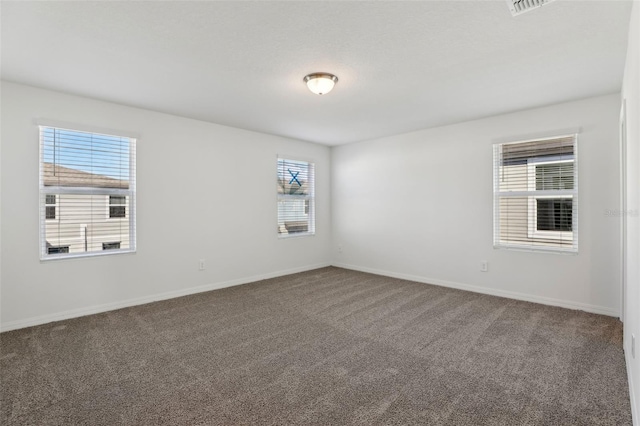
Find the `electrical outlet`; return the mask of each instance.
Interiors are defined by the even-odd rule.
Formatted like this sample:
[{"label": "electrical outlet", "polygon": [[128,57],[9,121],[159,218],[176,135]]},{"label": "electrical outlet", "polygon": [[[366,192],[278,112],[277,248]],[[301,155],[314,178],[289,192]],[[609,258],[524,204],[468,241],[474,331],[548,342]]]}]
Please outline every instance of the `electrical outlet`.
[{"label": "electrical outlet", "polygon": [[631,336],[631,352],[632,358],[636,359],[635,358],[635,336],[633,333]]},{"label": "electrical outlet", "polygon": [[198,264],[198,268],[200,271],[204,271],[205,269],[205,261],[204,259],[200,259]]},{"label": "electrical outlet", "polygon": [[483,272],[487,272],[488,270],[488,261],[482,261],[480,267],[480,271]]}]

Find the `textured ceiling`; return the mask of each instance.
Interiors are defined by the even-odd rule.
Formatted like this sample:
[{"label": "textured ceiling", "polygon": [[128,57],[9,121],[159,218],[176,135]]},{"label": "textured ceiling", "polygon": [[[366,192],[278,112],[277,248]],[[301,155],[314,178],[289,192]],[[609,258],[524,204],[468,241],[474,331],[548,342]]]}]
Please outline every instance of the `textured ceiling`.
[{"label": "textured ceiling", "polygon": [[[3,1],[1,5],[2,79],[227,125],[331,145],[375,138],[527,108],[619,91],[621,86],[631,1],[557,1],[517,17],[512,17],[504,0],[474,1],[353,2],[340,1],[236,2],[67,2]],[[312,95],[301,80],[306,74],[318,71],[332,72],[340,78],[333,92],[323,96]]]}]

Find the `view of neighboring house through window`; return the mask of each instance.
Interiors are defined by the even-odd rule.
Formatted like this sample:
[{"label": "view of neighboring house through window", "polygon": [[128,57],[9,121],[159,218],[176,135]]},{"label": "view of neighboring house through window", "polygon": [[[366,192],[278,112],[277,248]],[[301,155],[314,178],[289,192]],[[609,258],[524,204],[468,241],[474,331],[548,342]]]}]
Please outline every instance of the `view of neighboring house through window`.
[{"label": "view of neighboring house through window", "polygon": [[106,252],[135,252],[135,139],[123,136],[108,135],[48,126],[40,126],[40,197],[41,201],[40,220],[40,251],[42,259],[47,259],[98,254]]},{"label": "view of neighboring house through window", "polygon": [[314,181],[314,164],[303,161],[278,158],[277,163],[277,185],[278,207],[278,235],[282,237],[294,235],[314,235],[315,229]]},{"label": "view of neighboring house through window", "polygon": [[577,140],[575,135],[565,136],[520,142],[498,144],[494,145],[494,246],[500,248],[505,247],[552,251],[578,252],[578,221]]}]

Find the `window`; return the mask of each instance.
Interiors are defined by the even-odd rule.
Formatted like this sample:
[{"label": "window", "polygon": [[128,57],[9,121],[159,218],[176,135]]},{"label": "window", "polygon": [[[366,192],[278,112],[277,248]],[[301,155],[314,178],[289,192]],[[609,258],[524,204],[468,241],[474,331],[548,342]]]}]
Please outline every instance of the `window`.
[{"label": "window", "polygon": [[47,254],[60,254],[69,253],[69,247],[68,245],[66,246],[48,246],[47,249]]},{"label": "window", "polygon": [[546,199],[538,198],[536,201],[537,212],[536,214],[537,222],[536,231],[557,231],[572,232],[572,199]]},{"label": "window", "polygon": [[109,242],[107,243],[102,243],[102,248],[103,250],[107,250],[120,249],[120,242]]},{"label": "window", "polygon": [[109,218],[126,218],[126,196],[114,195],[109,195]]},{"label": "window", "polygon": [[314,182],[314,164],[308,162],[278,158],[277,165],[278,227],[278,236],[283,237],[297,235],[315,235],[315,229]]},{"label": "window", "polygon": [[577,135],[571,135],[530,141],[499,144],[494,145],[494,247],[501,248],[507,247],[551,251],[578,252],[578,220],[577,145]]},{"label": "window", "polygon": [[101,254],[106,250],[110,252],[135,252],[135,139],[123,136],[116,136],[41,125],[40,130],[40,246],[41,260]]},{"label": "window", "polygon": [[566,190],[574,190],[574,161],[565,159],[544,161],[544,158],[537,163],[532,160],[528,165],[528,188],[537,194],[541,191],[551,191],[552,195],[540,195],[529,198],[529,215],[535,219],[528,225],[528,237],[533,238],[557,238],[569,241],[573,238],[572,233],[573,223],[572,219],[573,207],[573,196],[566,194],[560,198],[559,192]]},{"label": "window", "polygon": [[46,195],[45,202],[45,215],[47,220],[55,220],[56,218],[56,204],[57,196],[54,194],[50,195]]}]

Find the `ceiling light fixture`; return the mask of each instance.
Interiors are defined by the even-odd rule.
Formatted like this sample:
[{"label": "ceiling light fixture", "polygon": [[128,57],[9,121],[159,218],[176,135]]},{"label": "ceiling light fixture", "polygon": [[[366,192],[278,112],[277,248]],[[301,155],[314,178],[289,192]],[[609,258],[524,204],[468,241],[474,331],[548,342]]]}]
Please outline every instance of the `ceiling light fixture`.
[{"label": "ceiling light fixture", "polygon": [[303,79],[310,91],[316,94],[321,95],[325,94],[331,91],[338,79],[335,75],[328,73],[315,73],[305,76]]}]

